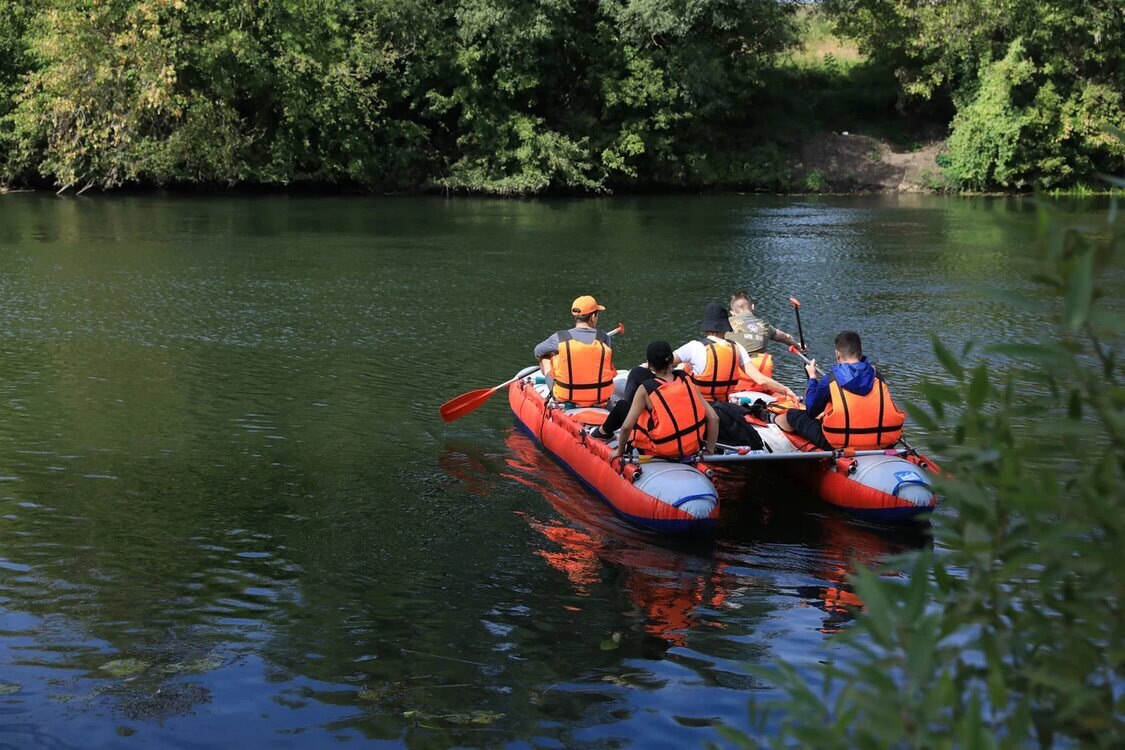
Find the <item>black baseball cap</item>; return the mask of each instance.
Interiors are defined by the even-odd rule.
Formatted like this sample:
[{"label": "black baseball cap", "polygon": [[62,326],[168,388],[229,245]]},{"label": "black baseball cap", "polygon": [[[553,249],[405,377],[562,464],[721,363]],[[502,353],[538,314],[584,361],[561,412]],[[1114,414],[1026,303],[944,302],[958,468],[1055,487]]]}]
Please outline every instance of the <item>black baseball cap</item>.
[{"label": "black baseball cap", "polygon": [[654,341],[649,344],[646,351],[646,360],[651,365],[657,364],[662,365],[666,363],[670,363],[674,358],[673,351],[670,345],[667,341]]}]

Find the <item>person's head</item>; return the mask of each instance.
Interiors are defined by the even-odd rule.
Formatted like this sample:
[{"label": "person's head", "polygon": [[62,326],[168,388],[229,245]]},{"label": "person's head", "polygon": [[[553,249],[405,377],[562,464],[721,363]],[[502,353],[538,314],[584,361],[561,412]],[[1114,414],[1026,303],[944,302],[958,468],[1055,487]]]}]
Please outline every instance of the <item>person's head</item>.
[{"label": "person's head", "polygon": [[752,312],[754,307],[754,302],[746,290],[740,290],[731,296],[730,307],[731,314],[737,314],[745,312]]},{"label": "person's head", "polygon": [[673,351],[669,343],[665,341],[654,341],[649,344],[646,351],[646,360],[650,368],[656,371],[665,371],[670,367],[674,359]]},{"label": "person's head", "polygon": [[598,304],[595,298],[589,295],[584,295],[575,299],[572,304],[571,312],[575,319],[576,323],[583,323],[595,326],[597,321],[598,313],[607,309],[603,306]]},{"label": "person's head", "polygon": [[726,309],[719,303],[710,303],[706,306],[701,325],[701,331],[707,335],[716,335],[721,336],[725,333],[732,331]]},{"label": "person's head", "polygon": [[835,338],[834,344],[837,361],[858,361],[863,355],[861,340],[859,334],[853,331],[842,331]]}]

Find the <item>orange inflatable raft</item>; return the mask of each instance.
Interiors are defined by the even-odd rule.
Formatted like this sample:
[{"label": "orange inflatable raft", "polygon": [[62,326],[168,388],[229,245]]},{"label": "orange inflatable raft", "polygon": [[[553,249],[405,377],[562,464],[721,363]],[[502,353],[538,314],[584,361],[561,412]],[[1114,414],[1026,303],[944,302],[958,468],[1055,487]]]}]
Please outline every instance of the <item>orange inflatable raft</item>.
[{"label": "orange inflatable raft", "polygon": [[693,533],[712,530],[719,516],[719,498],[706,466],[670,461],[652,461],[641,464],[636,461],[609,462],[614,443],[607,443],[590,438],[585,431],[589,425],[600,424],[608,413],[606,409],[587,407],[569,407],[547,401],[547,386],[533,375],[513,382],[509,387],[509,403],[519,425],[534,441],[609,505],[621,517],[638,526],[665,534]]}]

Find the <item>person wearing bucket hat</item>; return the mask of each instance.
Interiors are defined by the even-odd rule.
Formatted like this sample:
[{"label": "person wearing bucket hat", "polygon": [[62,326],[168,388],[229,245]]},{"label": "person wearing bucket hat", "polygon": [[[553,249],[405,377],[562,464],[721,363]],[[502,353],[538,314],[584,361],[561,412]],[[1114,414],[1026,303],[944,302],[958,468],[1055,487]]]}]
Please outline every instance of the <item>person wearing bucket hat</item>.
[{"label": "person wearing bucket hat", "polygon": [[736,389],[739,380],[744,377],[767,391],[782,395],[796,402],[797,398],[792,390],[760,372],[753,364],[746,349],[738,342],[726,340],[723,336],[732,330],[725,307],[718,303],[707,303],[700,326],[703,337],[686,343],[674,351],[674,364],[685,364],[693,380],[706,400],[725,402],[732,391]]},{"label": "person wearing bucket hat", "polygon": [[557,401],[573,403],[582,406],[606,404],[613,392],[616,369],[612,363],[611,338],[597,327],[599,313],[607,309],[592,296],[582,295],[573,300],[570,310],[575,325],[570,329],[557,331],[536,346],[533,352],[549,382],[554,397]]}]

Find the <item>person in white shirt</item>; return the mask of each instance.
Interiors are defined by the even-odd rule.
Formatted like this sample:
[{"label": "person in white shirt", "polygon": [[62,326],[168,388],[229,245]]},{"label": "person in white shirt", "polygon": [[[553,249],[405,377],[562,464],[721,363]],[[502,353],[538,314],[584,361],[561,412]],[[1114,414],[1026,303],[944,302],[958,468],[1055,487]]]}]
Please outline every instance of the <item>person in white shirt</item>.
[{"label": "person in white shirt", "polygon": [[706,306],[701,327],[704,338],[687,342],[674,351],[674,365],[684,364],[690,370],[692,380],[708,401],[726,401],[731,391],[735,389],[742,375],[771,392],[796,402],[798,398],[792,390],[773,379],[764,375],[752,364],[749,354],[741,344],[725,339],[724,334],[732,331],[725,307],[718,303],[710,303]]}]

